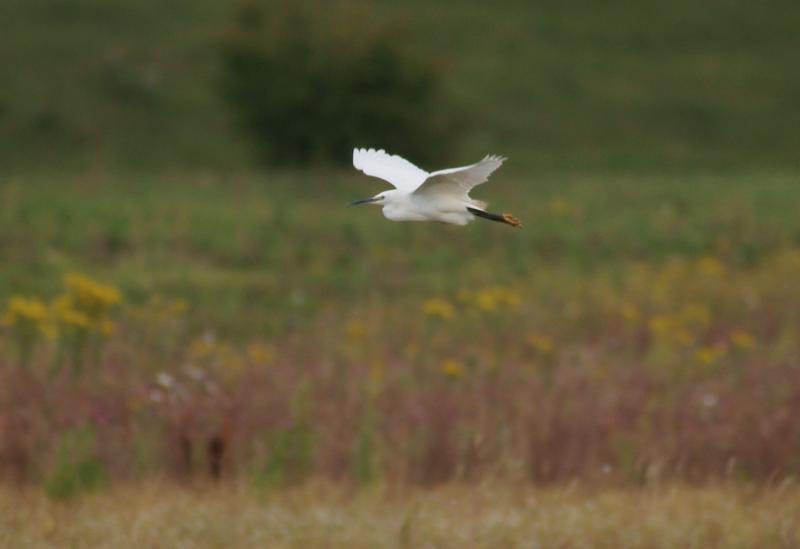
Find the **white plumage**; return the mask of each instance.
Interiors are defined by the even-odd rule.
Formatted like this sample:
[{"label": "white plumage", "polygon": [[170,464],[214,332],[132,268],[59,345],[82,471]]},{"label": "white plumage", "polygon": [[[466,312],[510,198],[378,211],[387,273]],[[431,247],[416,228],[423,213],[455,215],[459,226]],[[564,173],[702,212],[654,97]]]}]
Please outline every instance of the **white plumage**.
[{"label": "white plumage", "polygon": [[390,155],[383,150],[365,149],[353,149],[353,166],[368,175],[382,179],[393,185],[395,189],[382,192],[371,198],[357,201],[353,204],[372,203],[382,205],[385,218],[396,221],[437,221],[464,226],[477,216],[515,226],[522,224],[511,214],[493,214],[485,211],[486,203],[469,197],[471,189],[488,180],[491,173],[501,166],[505,158],[492,155],[487,156],[478,163],[462,167],[441,170],[429,173],[397,155]]}]

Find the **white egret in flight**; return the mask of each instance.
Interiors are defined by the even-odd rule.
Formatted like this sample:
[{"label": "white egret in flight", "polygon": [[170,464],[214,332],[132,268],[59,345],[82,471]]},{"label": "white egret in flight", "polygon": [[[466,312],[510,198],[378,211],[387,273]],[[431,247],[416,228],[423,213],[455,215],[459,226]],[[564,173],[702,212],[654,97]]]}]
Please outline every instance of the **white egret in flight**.
[{"label": "white egret in flight", "polygon": [[364,149],[353,149],[353,166],[368,175],[382,179],[393,185],[395,189],[384,191],[370,198],[354,201],[352,205],[372,203],[382,206],[384,217],[394,221],[436,221],[458,225],[465,225],[478,217],[500,222],[519,228],[522,222],[509,213],[496,214],[485,211],[487,204],[468,195],[472,188],[488,180],[491,173],[501,166],[506,158],[490,155],[473,165],[436,171],[428,173],[399,156],[387,154],[384,150]]}]

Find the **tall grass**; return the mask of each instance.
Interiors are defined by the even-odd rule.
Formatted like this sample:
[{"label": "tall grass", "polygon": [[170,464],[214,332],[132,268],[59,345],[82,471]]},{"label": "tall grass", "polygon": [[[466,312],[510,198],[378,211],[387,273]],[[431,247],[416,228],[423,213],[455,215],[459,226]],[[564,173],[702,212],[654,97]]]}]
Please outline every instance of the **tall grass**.
[{"label": "tall grass", "polygon": [[483,483],[478,490],[473,486],[456,485],[434,490],[400,490],[384,487],[354,493],[345,488],[317,482],[267,494],[238,486],[179,488],[170,483],[149,482],[116,487],[65,505],[49,501],[36,492],[0,490],[0,544],[11,547],[71,546],[76,545],[127,547],[187,545],[193,547],[387,547],[612,547],[621,549],[646,548],[791,548],[800,543],[797,516],[800,511],[800,496],[795,485],[787,484],[767,490],[738,485],[709,486],[702,489],[681,485],[642,491],[622,490],[594,491],[583,487],[532,489],[528,486]]},{"label": "tall grass", "polygon": [[[527,221],[524,233],[485,223],[459,231],[440,226],[389,224],[376,211],[344,209],[339,191],[320,191],[317,201],[284,204],[259,187],[198,182],[190,194],[163,192],[156,202],[143,193],[136,208],[110,210],[126,187],[74,183],[61,194],[37,185],[8,187],[1,222],[27,239],[28,246],[6,246],[5,298],[38,300],[47,311],[16,309],[13,299],[6,301],[0,355],[3,474],[25,481],[49,482],[67,470],[86,478],[76,485],[89,488],[105,480],[168,474],[178,477],[245,478],[265,487],[297,483],[308,477],[430,485],[448,481],[502,478],[543,483],[577,478],[623,484],[739,478],[764,481],[797,475],[800,436],[794,419],[800,412],[796,371],[799,292],[790,282],[800,276],[800,253],[788,179],[763,177],[758,187],[728,181],[725,193],[716,193],[716,180],[628,182],[577,179],[557,192],[543,188],[541,202],[517,201],[518,214]],[[57,323],[36,338],[24,363],[16,350],[30,328]],[[61,273],[79,266],[101,282],[71,275],[62,291]],[[59,203],[89,214],[59,220]],[[77,438],[79,451],[65,462],[59,449]],[[119,248],[106,249],[107,235],[121,226]],[[76,347],[75,333],[85,333],[92,347]],[[60,360],[64,349],[73,349],[73,367]],[[219,199],[222,191],[236,197],[236,208]],[[768,210],[772,223],[759,221]]]}]

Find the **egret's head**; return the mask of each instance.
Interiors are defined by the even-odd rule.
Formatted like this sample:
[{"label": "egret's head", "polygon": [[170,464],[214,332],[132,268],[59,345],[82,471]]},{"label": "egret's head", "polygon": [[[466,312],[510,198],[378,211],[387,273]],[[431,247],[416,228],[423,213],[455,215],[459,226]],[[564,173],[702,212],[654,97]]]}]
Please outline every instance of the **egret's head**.
[{"label": "egret's head", "polygon": [[380,205],[384,205],[392,193],[396,191],[393,190],[388,190],[380,193],[370,198],[368,198],[357,200],[351,203],[351,205],[372,204]]}]

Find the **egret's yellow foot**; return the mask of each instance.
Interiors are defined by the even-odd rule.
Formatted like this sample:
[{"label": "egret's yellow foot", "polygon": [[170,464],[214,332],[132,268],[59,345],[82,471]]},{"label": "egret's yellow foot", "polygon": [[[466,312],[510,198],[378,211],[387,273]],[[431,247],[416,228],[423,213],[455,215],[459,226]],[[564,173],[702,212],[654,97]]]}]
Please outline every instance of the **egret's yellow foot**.
[{"label": "egret's yellow foot", "polygon": [[503,213],[502,216],[504,222],[514,227],[520,228],[522,225],[521,221],[510,213]]}]

